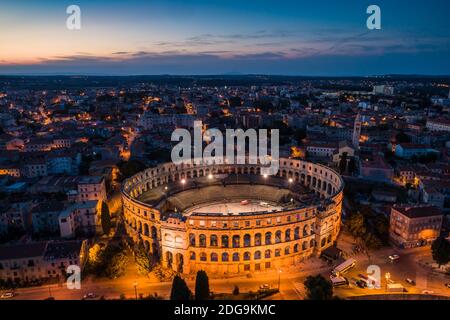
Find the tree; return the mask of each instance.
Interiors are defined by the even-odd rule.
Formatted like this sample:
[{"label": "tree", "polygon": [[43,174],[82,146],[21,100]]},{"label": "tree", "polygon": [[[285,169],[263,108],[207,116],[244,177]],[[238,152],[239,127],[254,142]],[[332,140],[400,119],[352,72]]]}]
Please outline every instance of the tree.
[{"label": "tree", "polygon": [[398,144],[403,143],[409,143],[411,142],[411,138],[406,134],[403,132],[399,132],[395,137],[395,139]]},{"label": "tree", "polygon": [[147,275],[152,270],[153,266],[153,261],[151,256],[148,252],[148,251],[145,247],[142,240],[140,240],[135,249],[135,260],[138,267],[138,270],[140,274]]},{"label": "tree", "polygon": [[433,242],[431,248],[432,252],[432,256],[435,262],[438,263],[439,267],[450,262],[450,242],[442,236],[440,236]]},{"label": "tree", "polygon": [[228,100],[228,102],[231,108],[232,107],[241,106],[242,102],[241,98],[238,96],[233,96],[235,97],[230,97]]},{"label": "tree", "polygon": [[296,129],[294,133],[294,137],[297,143],[297,144],[301,145],[302,144],[302,140],[306,138],[307,136],[306,131],[302,129]]},{"label": "tree", "polygon": [[109,209],[108,205],[104,202],[102,202],[101,207],[101,221],[102,229],[104,234],[107,235],[110,233],[111,225],[111,221]]},{"label": "tree", "polygon": [[347,152],[344,152],[342,155],[342,156],[339,163],[339,170],[341,174],[345,173],[345,171],[347,167]]},{"label": "tree", "polygon": [[348,169],[347,167],[349,175],[353,175],[355,173],[356,169],[356,161],[354,157],[351,157],[348,164]]},{"label": "tree", "polygon": [[235,284],[232,294],[235,295],[239,295],[240,291],[239,292],[239,287],[236,285]]},{"label": "tree", "polygon": [[304,284],[306,291],[306,296],[308,300],[331,300],[333,297],[333,290],[331,282],[326,279],[321,275],[315,276],[308,276],[305,281]]},{"label": "tree", "polygon": [[171,300],[191,300],[192,298],[192,293],[183,279],[177,275],[176,275],[173,280],[171,292],[170,297]]},{"label": "tree", "polygon": [[99,266],[98,271],[101,276],[105,276],[111,279],[116,278],[124,274],[127,262],[127,257],[124,251],[123,246],[119,245],[114,245],[110,244],[102,251],[101,258],[101,263]]},{"label": "tree", "polygon": [[207,275],[205,271],[201,270],[199,271],[198,271],[196,276],[195,291],[195,299],[198,300],[208,300],[209,298],[210,293],[209,286],[209,280]]},{"label": "tree", "polygon": [[373,233],[367,233],[364,238],[364,242],[367,248],[372,249],[378,249],[382,247],[382,243],[380,239]]},{"label": "tree", "polygon": [[96,244],[90,248],[89,251],[88,256],[88,260],[91,265],[95,265],[101,262],[101,248],[99,244]]},{"label": "tree", "polygon": [[118,177],[119,175],[118,181],[122,181],[145,169],[147,167],[143,163],[137,160],[130,160],[128,161],[122,161],[118,163],[119,173]]},{"label": "tree", "polygon": [[351,215],[347,220],[347,226],[350,233],[355,237],[359,237],[363,236],[366,232],[364,217],[360,212]]}]

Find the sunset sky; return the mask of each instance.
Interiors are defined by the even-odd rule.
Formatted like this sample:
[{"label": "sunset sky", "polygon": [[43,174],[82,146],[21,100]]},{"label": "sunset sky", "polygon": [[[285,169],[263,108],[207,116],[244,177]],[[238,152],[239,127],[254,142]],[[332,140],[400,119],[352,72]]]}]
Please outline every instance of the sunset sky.
[{"label": "sunset sky", "polygon": [[[168,0],[90,1],[27,0],[15,1],[2,0],[0,4],[0,74],[200,74],[255,73],[298,75],[365,75],[395,73],[450,74],[450,1],[443,0],[391,1],[366,1],[362,0],[318,1],[209,0],[173,1]],[[366,27],[366,7],[371,4],[380,5],[382,12],[382,30],[369,31]],[[66,7],[72,4],[81,6],[82,28],[78,32],[66,29]]]}]

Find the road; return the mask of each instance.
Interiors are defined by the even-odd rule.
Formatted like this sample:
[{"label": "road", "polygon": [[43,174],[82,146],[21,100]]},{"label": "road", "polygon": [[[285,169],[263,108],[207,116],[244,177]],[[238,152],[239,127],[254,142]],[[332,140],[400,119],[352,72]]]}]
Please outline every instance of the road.
[{"label": "road", "polygon": [[[156,293],[163,298],[167,298],[170,296],[171,282],[153,282],[143,277],[126,277],[112,280],[108,279],[104,279],[95,281],[91,280],[82,281],[80,290],[71,290],[67,289],[66,285],[49,285],[37,287],[23,288],[14,291],[18,295],[12,299],[25,300],[43,300],[51,296],[58,300],[77,300],[82,298],[85,293],[92,292],[99,296],[103,296],[108,299],[118,299],[122,293],[128,298],[135,298],[136,294],[133,283],[137,283],[136,291],[138,295],[140,294],[147,295]],[[281,273],[277,271],[264,274],[260,274],[256,277],[240,277],[220,279],[210,279],[210,285],[211,291],[218,293],[231,293],[236,284],[242,292],[257,291],[260,285],[265,283],[269,284],[271,288],[277,288],[279,280],[281,292],[276,296],[282,299],[302,299],[302,297],[295,288],[296,283],[302,283],[307,276],[317,271],[321,271],[325,273],[330,272],[331,268],[317,258],[310,260],[302,266],[306,269],[304,270],[283,269]],[[192,279],[187,279],[186,282],[192,291],[196,282]]]},{"label": "road", "polygon": [[[375,252],[354,254],[351,249],[353,245],[353,240],[350,236],[342,235],[339,240],[338,246],[346,252],[347,256],[351,256],[357,260],[357,266],[344,275],[349,279],[359,279],[359,274],[367,274],[367,267],[374,264],[380,268],[381,282],[381,289],[363,289],[351,284],[347,287],[335,288],[333,293],[342,298],[363,295],[384,294],[386,290],[386,283],[385,274],[390,273],[392,280],[403,285],[411,293],[420,293],[424,290],[431,290],[436,294],[450,296],[450,290],[443,285],[450,282],[450,277],[432,272],[427,268],[421,266],[418,261],[430,256],[430,248],[426,247],[404,250],[400,250],[392,248],[385,248]],[[41,300],[52,296],[56,299],[73,300],[81,299],[85,293],[93,292],[99,296],[103,296],[107,299],[118,299],[122,293],[128,298],[135,298],[136,294],[150,295],[155,293],[166,299],[170,296],[171,282],[153,282],[144,277],[134,275],[129,275],[116,279],[86,280],[82,282],[81,290],[70,290],[64,285],[55,285],[17,289],[17,296],[13,299],[34,300]],[[260,285],[266,283],[273,288],[278,288],[278,282],[280,287],[280,292],[268,299],[293,300],[305,299],[305,291],[303,283],[308,275],[315,275],[319,273],[328,279],[333,267],[318,258],[311,258],[299,265],[267,273],[262,273],[252,277],[243,276],[232,278],[210,279],[210,290],[217,293],[231,293],[235,285],[239,286],[240,292],[257,291]],[[389,262],[387,257],[393,253],[400,254],[400,259],[394,263]],[[413,286],[406,283],[405,278],[413,279],[417,284]],[[187,279],[188,286],[193,290],[194,286],[194,279]],[[136,292],[133,283],[137,283]],[[127,274],[137,274],[132,271]]]}]

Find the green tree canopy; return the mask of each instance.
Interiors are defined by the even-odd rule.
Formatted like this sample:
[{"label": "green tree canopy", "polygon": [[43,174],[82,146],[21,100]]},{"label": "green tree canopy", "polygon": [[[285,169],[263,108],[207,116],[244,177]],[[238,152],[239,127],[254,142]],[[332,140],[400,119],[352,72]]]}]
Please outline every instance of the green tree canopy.
[{"label": "green tree canopy", "polygon": [[352,235],[356,237],[360,237],[364,235],[366,232],[364,217],[361,213],[358,212],[351,215],[347,220],[347,226],[349,231]]},{"label": "green tree canopy", "polygon": [[339,170],[341,174],[344,174],[346,170],[347,166],[347,156],[348,156],[347,152],[344,152],[342,155],[342,156],[339,163]]},{"label": "green tree canopy", "polygon": [[146,249],[142,240],[140,240],[136,246],[135,249],[135,260],[138,267],[138,270],[140,274],[147,275],[152,270],[153,266],[153,262],[152,258],[147,249]]},{"label": "green tree canopy", "polygon": [[107,235],[110,233],[111,225],[111,219],[108,205],[104,202],[102,202],[101,207],[101,222],[103,233]]},{"label": "green tree canopy", "polygon": [[432,256],[435,262],[440,266],[446,264],[450,261],[450,242],[442,236],[440,236],[433,242],[431,248],[432,252]]},{"label": "green tree canopy", "polygon": [[118,163],[119,173],[119,180],[122,181],[145,169],[146,167],[143,163],[137,160],[131,160],[127,161],[122,161]]},{"label": "green tree canopy", "polygon": [[173,280],[171,292],[170,297],[171,300],[191,300],[192,298],[192,293],[183,279],[177,275],[176,275]]},{"label": "green tree canopy", "polygon": [[209,298],[210,293],[209,286],[209,280],[207,275],[205,271],[201,270],[199,271],[198,271],[196,276],[195,291],[195,299],[198,300],[208,300]]},{"label": "green tree canopy", "polygon": [[399,132],[395,137],[397,143],[409,143],[411,142],[411,138],[406,134],[403,132]]},{"label": "green tree canopy", "polygon": [[353,175],[355,172],[357,168],[356,161],[354,157],[351,157],[348,164],[348,169],[347,167],[349,175]]},{"label": "green tree canopy", "polygon": [[304,283],[306,291],[306,296],[308,300],[331,300],[333,297],[333,290],[331,282],[326,279],[321,275],[315,276],[308,276]]}]

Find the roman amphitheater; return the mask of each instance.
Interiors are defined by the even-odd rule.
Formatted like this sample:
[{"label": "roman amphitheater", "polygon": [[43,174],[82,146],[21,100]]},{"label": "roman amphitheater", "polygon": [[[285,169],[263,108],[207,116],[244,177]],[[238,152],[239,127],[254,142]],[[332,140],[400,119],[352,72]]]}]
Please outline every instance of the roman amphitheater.
[{"label": "roman amphitheater", "polygon": [[343,181],[339,174],[325,166],[299,160],[280,159],[280,168],[276,176],[264,176],[260,174],[261,168],[257,165],[177,165],[169,163],[145,170],[125,181],[122,191],[123,205],[127,231],[134,241],[143,241],[147,249],[161,260],[164,266],[182,273],[189,273],[204,270],[209,273],[221,275],[252,272],[278,268],[298,263],[313,255],[320,255],[321,251],[334,244],[340,229],[343,192]]}]

